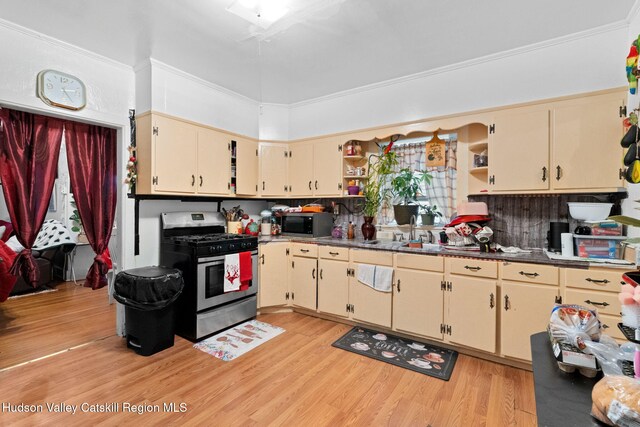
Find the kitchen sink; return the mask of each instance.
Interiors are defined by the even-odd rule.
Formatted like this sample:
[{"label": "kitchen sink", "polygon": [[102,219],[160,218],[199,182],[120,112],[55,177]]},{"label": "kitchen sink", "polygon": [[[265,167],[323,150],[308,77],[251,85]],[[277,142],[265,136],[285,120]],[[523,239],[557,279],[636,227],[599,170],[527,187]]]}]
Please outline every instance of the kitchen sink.
[{"label": "kitchen sink", "polygon": [[[439,251],[441,250],[441,246],[440,244],[428,243],[423,243],[421,248],[413,248],[416,249],[426,251]],[[408,243],[404,243],[400,245],[402,246],[400,247],[410,247]]]}]

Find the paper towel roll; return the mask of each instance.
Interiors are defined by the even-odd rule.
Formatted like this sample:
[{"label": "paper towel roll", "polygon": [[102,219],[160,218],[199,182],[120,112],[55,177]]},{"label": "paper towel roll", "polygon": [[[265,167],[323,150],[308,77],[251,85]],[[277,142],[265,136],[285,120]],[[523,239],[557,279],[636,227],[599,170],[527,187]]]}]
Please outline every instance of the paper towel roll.
[{"label": "paper towel roll", "polygon": [[572,233],[561,233],[561,252],[562,256],[569,257],[573,257],[574,255],[573,237]]}]

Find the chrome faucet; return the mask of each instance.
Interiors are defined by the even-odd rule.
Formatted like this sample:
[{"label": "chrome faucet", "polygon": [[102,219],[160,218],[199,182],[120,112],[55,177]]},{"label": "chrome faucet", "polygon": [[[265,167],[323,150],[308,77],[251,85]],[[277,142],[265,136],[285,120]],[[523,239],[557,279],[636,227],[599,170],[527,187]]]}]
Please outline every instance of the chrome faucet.
[{"label": "chrome faucet", "polygon": [[415,239],[415,228],[417,219],[415,215],[412,215],[410,220],[410,224],[409,241],[414,241]]},{"label": "chrome faucet", "polygon": [[399,241],[399,242],[404,240],[404,234],[401,232],[398,233],[394,232],[394,240]]}]

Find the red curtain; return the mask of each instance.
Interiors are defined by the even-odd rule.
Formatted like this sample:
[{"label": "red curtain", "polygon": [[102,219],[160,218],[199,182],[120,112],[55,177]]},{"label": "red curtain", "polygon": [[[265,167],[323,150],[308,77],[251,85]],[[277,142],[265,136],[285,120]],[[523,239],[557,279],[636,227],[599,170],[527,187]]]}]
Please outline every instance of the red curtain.
[{"label": "red curtain", "polygon": [[56,174],[64,123],[59,119],[2,108],[0,112],[0,122],[2,126],[0,133],[0,176],[4,197],[17,239],[25,248],[15,259],[9,272],[14,275],[22,274],[26,282],[35,286],[39,278],[39,270],[31,253],[31,248],[46,216]]},{"label": "red curtain", "polygon": [[117,195],[116,154],[117,137],[115,129],[71,122],[65,122],[65,136],[71,185],[79,215],[88,240],[96,255],[87,275],[84,286],[98,289],[107,285],[106,275],[108,267],[105,255],[111,234],[115,216]]}]

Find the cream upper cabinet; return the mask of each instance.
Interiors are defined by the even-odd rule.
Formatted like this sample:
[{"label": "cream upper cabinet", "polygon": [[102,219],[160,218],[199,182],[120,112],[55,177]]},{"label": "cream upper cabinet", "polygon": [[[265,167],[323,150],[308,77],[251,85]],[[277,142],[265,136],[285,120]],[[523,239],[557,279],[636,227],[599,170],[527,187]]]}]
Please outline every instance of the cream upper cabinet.
[{"label": "cream upper cabinet", "polygon": [[447,279],[450,283],[450,291],[445,294],[448,301],[448,326],[450,330],[448,341],[457,344],[493,353],[496,349],[497,289],[497,281],[489,279],[452,275]]},{"label": "cream upper cabinet", "polygon": [[342,156],[341,145],[336,138],[325,138],[313,142],[314,162],[314,174],[313,191],[315,196],[342,196]]},{"label": "cream upper cabinet", "polygon": [[292,256],[291,271],[290,277],[291,279],[292,305],[316,311],[317,306],[317,279],[318,269],[317,271],[318,262],[316,258],[311,258]]},{"label": "cream upper cabinet", "polygon": [[259,166],[258,157],[258,142],[248,140],[241,138],[234,138],[232,142],[235,146],[236,168],[235,176],[236,184],[236,194],[241,195],[252,196],[258,194],[258,170]]},{"label": "cream upper cabinet", "polygon": [[289,145],[289,178],[290,196],[313,196],[314,167],[314,145],[310,143],[295,143]]},{"label": "cream upper cabinet", "polygon": [[158,192],[175,193],[195,193],[196,189],[197,159],[197,127],[181,121],[161,116],[154,116],[154,136],[153,147],[155,151],[153,161],[155,181],[154,191]]},{"label": "cream upper cabinet", "polygon": [[548,107],[530,107],[507,110],[498,114],[495,119],[495,128],[489,136],[489,187],[492,191],[545,190],[549,189],[549,117],[550,113]]},{"label": "cream upper cabinet", "polygon": [[619,172],[623,167],[622,162],[623,151],[619,145],[622,133],[620,110],[626,96],[619,93],[612,93],[564,101],[554,104],[552,115],[553,119],[552,148],[552,184],[555,189],[564,190],[591,188],[604,188],[621,187],[623,182]]},{"label": "cream upper cabinet", "polygon": [[395,272],[395,282],[393,298],[393,330],[439,339],[443,339],[443,332],[441,328],[443,323],[444,303],[443,277],[443,273],[421,271],[398,268]]},{"label": "cream upper cabinet", "polygon": [[229,182],[230,184],[230,143],[227,135],[220,132],[205,128],[199,128],[197,135],[197,171],[198,175],[196,180],[197,192],[199,194],[226,195],[230,193]]},{"label": "cream upper cabinet", "polygon": [[260,192],[262,196],[279,196],[288,195],[288,176],[287,172],[288,154],[288,144],[260,143]]},{"label": "cream upper cabinet", "polygon": [[349,262],[322,258],[318,260],[318,311],[344,317],[348,317],[349,313],[348,309],[349,293],[349,279],[348,274]]},{"label": "cream upper cabinet", "polygon": [[546,329],[552,309],[559,294],[558,286],[541,285],[503,281],[501,285],[501,298],[499,302],[501,308],[500,331],[500,343],[502,355],[529,361],[531,360],[530,336],[535,333],[542,332]]},{"label": "cream upper cabinet", "polygon": [[288,254],[289,242],[272,242],[267,244],[260,244],[259,249],[259,291],[258,298],[260,307],[265,307],[283,305],[288,305],[290,292],[288,288],[288,276],[289,258]]}]

